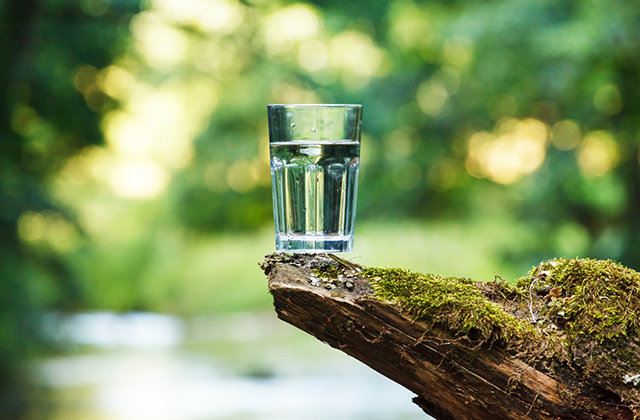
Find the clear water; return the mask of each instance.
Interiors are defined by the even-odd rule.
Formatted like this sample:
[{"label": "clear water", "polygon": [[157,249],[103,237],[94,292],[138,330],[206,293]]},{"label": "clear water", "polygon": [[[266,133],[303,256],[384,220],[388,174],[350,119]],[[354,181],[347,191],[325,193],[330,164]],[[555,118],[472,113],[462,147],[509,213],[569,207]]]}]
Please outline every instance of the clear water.
[{"label": "clear water", "polygon": [[353,247],[353,239],[360,146],[359,142],[344,140],[311,142],[307,141],[277,142],[271,143],[271,166],[276,237],[276,247],[278,251],[303,252],[350,252]]}]

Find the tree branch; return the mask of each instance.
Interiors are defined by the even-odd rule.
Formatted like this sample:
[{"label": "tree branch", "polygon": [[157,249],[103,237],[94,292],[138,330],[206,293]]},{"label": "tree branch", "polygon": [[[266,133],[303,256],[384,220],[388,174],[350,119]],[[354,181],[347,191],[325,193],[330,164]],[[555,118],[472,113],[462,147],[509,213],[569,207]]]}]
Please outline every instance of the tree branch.
[{"label": "tree branch", "polygon": [[[428,414],[440,420],[561,419],[633,419],[633,412],[609,391],[584,383],[569,370],[554,370],[554,377],[539,367],[531,366],[508,352],[502,344],[477,344],[465,337],[453,337],[443,330],[413,318],[399,306],[380,300],[374,296],[371,281],[358,272],[360,267],[352,264],[344,265],[324,254],[308,255],[271,254],[260,264],[269,278],[269,288],[278,317],[337,349],[346,353],[417,394],[413,401]],[[334,278],[325,278],[317,273],[322,271],[340,273]]]}]

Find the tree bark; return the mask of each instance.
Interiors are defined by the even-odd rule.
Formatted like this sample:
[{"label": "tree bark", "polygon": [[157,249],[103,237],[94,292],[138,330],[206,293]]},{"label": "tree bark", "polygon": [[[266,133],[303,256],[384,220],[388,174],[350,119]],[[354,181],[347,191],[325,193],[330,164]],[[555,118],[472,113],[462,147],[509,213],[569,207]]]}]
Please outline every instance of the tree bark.
[{"label": "tree bark", "polygon": [[269,288],[278,317],[335,348],[348,354],[418,395],[412,400],[426,413],[439,420],[562,419],[633,419],[634,415],[629,407],[624,406],[612,393],[581,383],[568,369],[560,379],[528,364],[497,346],[475,346],[462,339],[447,338],[433,327],[414,319],[401,308],[373,297],[370,282],[358,274],[359,268],[348,262],[351,274],[330,283],[322,281],[312,269],[335,263],[336,259],[328,254],[302,255],[271,254],[260,264],[269,279]]}]

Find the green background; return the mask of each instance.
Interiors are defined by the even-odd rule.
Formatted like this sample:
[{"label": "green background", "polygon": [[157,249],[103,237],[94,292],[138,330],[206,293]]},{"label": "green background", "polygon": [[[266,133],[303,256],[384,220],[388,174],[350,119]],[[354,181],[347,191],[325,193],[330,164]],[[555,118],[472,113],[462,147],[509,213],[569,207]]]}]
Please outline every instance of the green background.
[{"label": "green background", "polygon": [[355,1],[277,2],[262,0],[154,0],[141,3],[133,0],[6,0],[0,4],[0,409],[7,418],[22,418],[36,410],[37,395],[22,364],[26,358],[55,350],[41,333],[41,316],[56,311],[67,313],[99,310],[164,312],[182,316],[268,308],[271,303],[257,261],[274,250],[266,113],[267,103],[362,103],[364,118],[355,251],[346,257],[366,265],[399,265],[418,270],[490,280],[514,280],[543,259],[562,256],[612,259],[640,269],[640,132],[640,6],[634,2],[593,0],[425,1]]}]

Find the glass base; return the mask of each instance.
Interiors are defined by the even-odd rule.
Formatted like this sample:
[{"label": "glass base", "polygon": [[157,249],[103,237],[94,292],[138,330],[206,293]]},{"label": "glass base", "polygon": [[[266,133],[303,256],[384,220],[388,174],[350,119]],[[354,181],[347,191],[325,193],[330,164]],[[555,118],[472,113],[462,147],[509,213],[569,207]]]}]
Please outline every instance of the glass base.
[{"label": "glass base", "polygon": [[328,235],[322,236],[300,235],[290,235],[276,234],[276,250],[280,252],[307,253],[333,253],[352,252],[353,248],[353,235],[348,236]]}]

